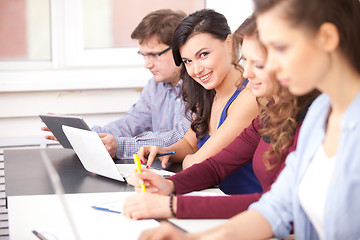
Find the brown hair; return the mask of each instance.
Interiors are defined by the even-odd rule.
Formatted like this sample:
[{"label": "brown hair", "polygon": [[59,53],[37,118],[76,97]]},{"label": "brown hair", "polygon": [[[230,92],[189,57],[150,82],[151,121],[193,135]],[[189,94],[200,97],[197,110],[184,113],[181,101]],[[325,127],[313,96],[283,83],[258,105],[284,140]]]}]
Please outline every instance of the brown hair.
[{"label": "brown hair", "polygon": [[239,26],[233,34],[233,39],[234,57],[235,61],[239,61],[240,59],[240,46],[242,45],[243,41],[245,35],[250,36],[258,36],[257,26],[256,23],[256,19],[254,15],[251,15]]},{"label": "brown hair", "polygon": [[[260,119],[263,124],[263,128],[260,130],[260,134],[265,138],[266,138],[270,141],[271,149],[263,154],[263,161],[267,169],[271,169],[281,162],[283,152],[293,144],[293,135],[299,123],[302,119],[312,101],[319,95],[319,91],[315,90],[303,96],[295,96],[291,94],[287,88],[281,87],[274,77],[273,83],[275,88],[275,95],[279,97],[276,103],[273,99],[266,99],[264,102],[264,97],[258,97],[257,100],[258,104],[261,108]],[[243,43],[244,36],[255,37],[258,39],[258,34],[255,15],[252,15],[246,19],[234,33],[234,44],[236,41],[239,46]],[[262,105],[266,102],[269,104]]]},{"label": "brown hair", "polygon": [[315,33],[323,23],[328,22],[334,24],[337,28],[340,38],[339,49],[345,57],[357,72],[360,73],[360,4],[360,0],[254,0],[256,12],[256,14],[260,14],[278,6],[283,8],[284,17],[294,26],[302,25]]},{"label": "brown hair", "polygon": [[141,44],[150,38],[156,36],[160,42],[170,46],[172,45],[172,35],[174,31],[178,25],[186,15],[183,11],[174,11],[170,9],[161,9],[156,11],[152,12],[145,16],[132,33],[130,38],[139,40],[140,45]]},{"label": "brown hair", "polygon": [[265,127],[260,130],[261,135],[269,138],[271,147],[269,151],[265,152],[263,156],[263,161],[267,169],[271,169],[281,162],[283,152],[293,144],[293,135],[298,125],[304,118],[308,108],[317,96],[321,93],[316,89],[303,96],[295,96],[291,94],[287,88],[281,87],[277,81],[275,81],[277,86],[277,94],[278,98],[276,103],[270,103],[268,107],[262,106],[262,111],[260,115],[260,118]]},{"label": "brown hair", "polygon": [[[225,16],[211,9],[202,9],[191,14],[185,18],[183,20],[176,29],[174,33],[172,49],[174,60],[177,66],[181,66],[181,77],[183,81],[182,90],[182,95],[185,102],[185,108],[187,113],[192,113],[194,114],[191,125],[191,129],[196,133],[196,137],[199,139],[203,138],[209,131],[209,124],[211,113],[211,109],[216,90],[212,89],[208,90],[198,83],[188,74],[184,65],[182,59],[179,49],[193,36],[200,33],[209,33],[215,38],[224,41],[231,32],[226,19]],[[234,62],[231,63],[242,73],[242,68]],[[241,78],[239,85],[243,84],[243,78]]]}]

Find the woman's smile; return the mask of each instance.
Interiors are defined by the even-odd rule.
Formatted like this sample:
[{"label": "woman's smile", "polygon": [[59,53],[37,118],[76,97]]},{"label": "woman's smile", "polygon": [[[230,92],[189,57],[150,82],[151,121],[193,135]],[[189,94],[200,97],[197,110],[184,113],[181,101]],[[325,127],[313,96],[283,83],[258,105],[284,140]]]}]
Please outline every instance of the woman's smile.
[{"label": "woman's smile", "polygon": [[208,73],[202,76],[198,77],[201,81],[201,82],[205,83],[209,81],[211,78],[213,72],[209,72],[211,73]]}]

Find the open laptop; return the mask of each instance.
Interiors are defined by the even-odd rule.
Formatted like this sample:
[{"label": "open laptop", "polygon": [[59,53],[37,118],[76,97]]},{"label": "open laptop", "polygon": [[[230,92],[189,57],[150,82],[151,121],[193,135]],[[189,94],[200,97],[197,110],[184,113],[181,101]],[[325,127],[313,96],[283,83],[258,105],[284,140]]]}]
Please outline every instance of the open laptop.
[{"label": "open laptop", "polygon": [[[76,128],[63,125],[62,128],[65,134],[83,165],[86,170],[93,173],[106,177],[120,181],[126,181],[126,179],[130,174],[131,171],[136,168],[134,164],[116,164],[111,157],[99,136],[98,133],[81,129]],[[175,173],[166,170],[150,168],[150,170],[164,177],[174,175]]]}]

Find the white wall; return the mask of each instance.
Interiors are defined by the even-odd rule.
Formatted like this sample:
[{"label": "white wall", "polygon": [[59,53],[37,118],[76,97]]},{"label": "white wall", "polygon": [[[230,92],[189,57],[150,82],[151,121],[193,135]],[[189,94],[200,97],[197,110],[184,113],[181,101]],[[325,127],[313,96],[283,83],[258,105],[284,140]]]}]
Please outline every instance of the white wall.
[{"label": "white wall", "polygon": [[217,11],[223,14],[224,14],[228,21],[228,23],[232,31],[235,31],[238,27],[253,11],[253,4],[252,0],[207,0],[207,8],[212,8]]},{"label": "white wall", "polygon": [[[114,72],[111,76],[106,76],[102,79],[87,81],[83,79],[78,79],[73,75],[77,72],[88,70],[83,68],[75,69],[67,75],[64,75],[60,72],[52,71],[43,77],[48,81],[39,81],[36,77],[32,78],[33,71],[16,72],[4,73],[0,73],[0,140],[11,138],[41,137],[45,134],[39,129],[42,125],[38,117],[39,114],[50,112],[83,116],[90,126],[95,124],[103,125],[120,117],[131,105],[135,103],[139,95],[139,90],[148,81],[149,73],[140,72],[140,76],[136,77],[139,71],[130,69],[122,69],[125,73]],[[247,16],[251,14],[252,10],[252,0],[224,0],[220,1],[216,0],[208,0],[206,7],[214,9],[224,14],[227,18],[233,32]],[[92,67],[87,75],[89,79],[96,78],[91,72],[95,69]],[[43,84],[47,87],[39,87],[39,84]],[[69,84],[70,87],[66,87],[65,83]],[[113,84],[106,84],[111,81]]]}]

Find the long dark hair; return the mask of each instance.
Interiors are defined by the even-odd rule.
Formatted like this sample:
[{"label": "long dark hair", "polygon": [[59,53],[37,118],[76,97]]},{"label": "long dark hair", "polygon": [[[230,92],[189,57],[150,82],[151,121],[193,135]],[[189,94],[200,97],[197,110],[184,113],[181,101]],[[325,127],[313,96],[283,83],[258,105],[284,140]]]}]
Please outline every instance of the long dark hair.
[{"label": "long dark hair", "polygon": [[[264,127],[260,130],[261,135],[269,141],[272,148],[263,154],[263,161],[267,169],[271,169],[279,164],[282,158],[283,152],[293,144],[293,135],[299,123],[303,118],[309,106],[320,93],[319,91],[315,90],[303,96],[295,96],[289,92],[288,88],[281,87],[279,83],[276,81],[274,76],[273,82],[275,89],[275,95],[279,98],[275,103],[273,98],[264,100],[264,97],[257,97],[257,102],[261,109],[260,118]],[[245,36],[256,37],[259,41],[255,15],[252,15],[244,21],[233,34],[234,38],[234,44],[241,45]],[[269,103],[264,105],[263,103]],[[264,46],[264,51],[266,51]]]},{"label": "long dark hair", "polygon": [[[210,33],[214,38],[225,41],[228,36],[231,32],[226,19],[223,15],[210,9],[204,9],[195,12],[187,16],[178,26],[173,34],[172,49],[174,60],[177,66],[181,66],[181,77],[183,81],[182,88],[182,95],[185,102],[185,108],[187,113],[193,113],[191,126],[192,130],[196,133],[196,137],[199,139],[203,138],[209,131],[209,124],[213,100],[216,93],[214,89],[208,90],[206,89],[189,76],[183,63],[179,49],[186,43],[186,41],[195,35],[202,33]],[[236,68],[241,71],[239,66]],[[232,64],[236,65],[235,62]]]},{"label": "long dark hair", "polygon": [[340,39],[339,48],[343,55],[357,72],[360,73],[360,4],[360,0],[254,0],[256,14],[260,14],[269,10],[275,7],[282,7],[283,16],[294,26],[301,25],[316,33],[321,25],[326,22],[333,23],[337,28]]}]

